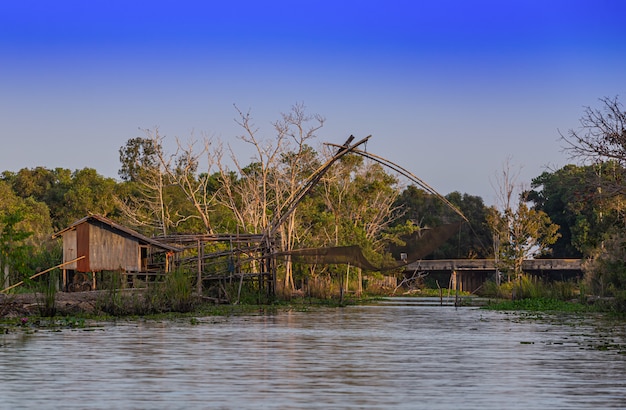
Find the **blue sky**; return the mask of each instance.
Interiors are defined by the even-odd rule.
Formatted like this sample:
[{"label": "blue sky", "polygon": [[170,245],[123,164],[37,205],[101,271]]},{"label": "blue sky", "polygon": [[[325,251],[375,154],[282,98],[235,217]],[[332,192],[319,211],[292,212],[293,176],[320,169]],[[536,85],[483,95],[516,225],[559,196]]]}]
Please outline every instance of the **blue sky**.
[{"label": "blue sky", "polygon": [[173,147],[175,137],[187,140],[207,135],[221,138],[240,150],[243,163],[251,154],[234,139],[240,133],[233,104],[251,113],[264,136],[273,137],[271,123],[297,103],[304,103],[308,113],[325,116],[326,124],[319,133],[319,142],[342,143],[348,135],[373,136],[366,149],[401,165],[444,194],[454,191],[482,196],[487,204],[493,204],[495,176],[508,157],[515,168],[521,167],[519,182],[527,183],[546,169],[555,169],[571,162],[563,152],[558,133],[577,127],[585,106],[599,107],[598,98],[619,96],[626,103],[626,2],[618,0],[400,1],[252,1],[226,2],[194,1],[23,1],[2,2],[0,13],[0,171],[39,166],[78,169],[91,166],[104,176],[117,178],[119,149],[130,138],[143,135],[140,129],[158,128]]}]

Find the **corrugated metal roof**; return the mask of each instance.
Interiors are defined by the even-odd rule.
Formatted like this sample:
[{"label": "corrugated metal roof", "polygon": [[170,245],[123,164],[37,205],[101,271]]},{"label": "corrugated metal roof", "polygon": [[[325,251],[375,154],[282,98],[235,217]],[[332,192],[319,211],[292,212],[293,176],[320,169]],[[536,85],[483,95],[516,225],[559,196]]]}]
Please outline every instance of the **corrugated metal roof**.
[{"label": "corrugated metal roof", "polygon": [[55,238],[70,230],[74,229],[81,224],[92,220],[96,220],[111,227],[113,229],[124,233],[141,241],[159,248],[171,251],[178,252],[182,250],[178,248],[145,236],[129,228],[119,224],[101,215],[92,214],[76,221],[66,228],[54,234],[52,237]]}]

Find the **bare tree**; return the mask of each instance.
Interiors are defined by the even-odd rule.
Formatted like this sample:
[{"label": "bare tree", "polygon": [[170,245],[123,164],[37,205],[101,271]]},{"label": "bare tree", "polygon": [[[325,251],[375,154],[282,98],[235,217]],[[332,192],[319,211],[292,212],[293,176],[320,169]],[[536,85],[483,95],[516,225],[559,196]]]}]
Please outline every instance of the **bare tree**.
[{"label": "bare tree", "polygon": [[[177,151],[173,156],[168,157],[159,152],[159,162],[173,183],[178,186],[196,211],[196,215],[202,222],[207,233],[213,234],[214,232],[211,220],[211,214],[215,204],[215,200],[218,191],[211,186],[210,181],[211,170],[218,163],[221,156],[221,146],[212,147],[212,140],[205,137],[202,142],[202,146],[198,151],[196,147],[197,141],[192,141],[184,145],[177,138]],[[206,167],[206,172],[198,173],[198,168],[202,165]]]},{"label": "bare tree", "polygon": [[561,134],[562,139],[566,144],[565,150],[574,158],[580,159],[585,162],[590,161],[595,163],[599,160],[613,159],[624,165],[626,161],[626,112],[622,110],[622,106],[617,97],[612,98],[600,98],[602,105],[601,109],[594,109],[585,106],[583,117],[579,120],[581,125],[579,130],[569,130],[567,134]]},{"label": "bare tree", "polygon": [[228,184],[220,197],[223,204],[233,212],[244,230],[251,230],[255,233],[260,233],[268,226],[270,213],[275,207],[276,198],[272,193],[270,185],[276,171],[280,156],[286,143],[284,135],[278,135],[274,140],[260,138],[259,133],[259,128],[255,125],[249,112],[245,113],[235,106],[239,117],[236,121],[245,132],[237,138],[252,146],[256,152],[254,160],[251,164],[242,164],[230,147],[231,158],[239,175],[239,179],[235,181],[230,177],[230,170],[220,161],[218,165],[222,176],[222,182]]},{"label": "bare tree", "polygon": [[[207,233],[214,233],[210,217],[214,207],[215,187],[210,184],[211,169],[221,158],[221,144],[214,146],[209,138],[204,138],[201,149],[197,149],[197,141],[192,141],[184,145],[177,139],[177,151],[170,155],[163,150],[163,137],[159,134],[158,128],[152,131],[146,131],[146,137],[130,139],[126,146],[120,149],[120,159],[122,163],[121,177],[134,185],[130,188],[136,192],[115,199],[129,221],[136,226],[155,231],[167,236],[169,230],[191,219],[200,219]],[[174,205],[173,200],[184,196],[191,208],[182,209],[180,200]],[[206,166],[207,172],[198,172],[200,166]]]},{"label": "bare tree", "polygon": [[565,135],[561,134],[562,139],[565,143],[564,151],[568,153],[572,159],[577,159],[584,163],[598,164],[598,171],[595,178],[589,181],[590,185],[598,188],[597,196],[610,197],[626,194],[626,187],[624,182],[626,178],[626,113],[617,97],[611,98],[600,98],[602,105],[600,109],[585,108],[584,113],[580,121],[580,127],[577,131],[570,129]]},{"label": "bare tree", "polygon": [[[396,199],[400,193],[396,177],[385,172],[379,163],[365,159],[359,155],[346,155],[322,178],[324,203],[330,213],[334,219],[334,223],[324,229],[326,239],[332,246],[351,244],[357,244],[376,252],[382,252],[384,243],[381,239],[381,233],[401,214],[395,206]],[[362,270],[357,268],[357,293],[362,292]],[[332,152],[326,151],[326,156],[332,156]],[[343,283],[347,291],[348,280]]]},{"label": "bare tree", "polygon": [[[277,201],[275,218],[280,218],[289,205],[289,200],[300,190],[303,183],[311,173],[315,171],[317,163],[316,153],[307,142],[316,137],[316,132],[323,127],[325,119],[318,115],[309,116],[305,112],[305,107],[301,104],[295,104],[290,112],[282,114],[282,118],[273,124],[279,138],[286,137],[289,141],[289,151],[282,153],[279,169],[274,180],[273,186]],[[288,216],[284,224],[279,227],[281,243],[281,248],[286,251],[292,250],[296,243],[298,225],[297,224],[297,210],[293,210]],[[287,256],[285,262],[285,273],[284,288],[288,290],[294,288],[293,277],[293,271],[290,256]]]},{"label": "bare tree", "polygon": [[128,195],[115,197],[116,202],[130,223],[137,227],[167,235],[169,229],[177,224],[176,219],[182,219],[173,217],[169,201],[166,197],[166,189],[169,184],[164,165],[158,159],[162,152],[162,137],[158,134],[158,128],[153,131],[145,130],[146,138],[135,138],[128,141],[126,145],[120,149],[120,160],[122,164],[121,176],[133,184],[133,190],[138,191]]},{"label": "bare tree", "polygon": [[[272,123],[276,135],[272,138],[262,138],[258,128],[253,122],[250,113],[245,113],[235,107],[239,115],[237,122],[245,132],[238,138],[253,147],[256,153],[254,160],[251,164],[243,166],[231,150],[231,158],[239,175],[238,179],[232,176],[232,172],[220,161],[218,165],[224,186],[219,197],[222,204],[232,211],[239,225],[245,230],[251,230],[256,233],[263,232],[269,228],[273,220],[278,220],[286,210],[289,199],[301,188],[302,183],[315,168],[313,165],[316,159],[315,153],[308,144],[323,125],[324,119],[318,115],[307,115],[303,104],[295,104],[288,113],[281,114],[281,119]],[[298,226],[297,221],[297,212],[293,211],[278,229],[281,249],[287,251],[292,250],[296,242]],[[291,260],[286,258],[284,288],[288,290],[293,289],[293,282]]]}]

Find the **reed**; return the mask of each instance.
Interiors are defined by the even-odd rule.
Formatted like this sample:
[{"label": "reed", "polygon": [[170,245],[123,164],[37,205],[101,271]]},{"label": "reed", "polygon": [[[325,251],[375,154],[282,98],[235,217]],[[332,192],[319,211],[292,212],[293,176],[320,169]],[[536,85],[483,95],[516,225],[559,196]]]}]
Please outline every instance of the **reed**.
[{"label": "reed", "polygon": [[495,282],[491,281],[487,282],[482,286],[480,296],[492,297],[516,300],[523,299],[539,299],[544,298],[565,301],[574,299],[579,297],[581,291],[578,283],[570,281],[560,281],[550,282],[526,275],[522,275],[515,280],[509,282],[505,282],[498,286]]},{"label": "reed", "polygon": [[38,306],[39,312],[42,317],[54,317],[57,311],[56,306],[56,300],[58,281],[58,270],[53,270],[47,274],[44,278],[41,278],[37,283],[38,291]]},{"label": "reed", "polygon": [[[134,290],[130,291],[124,291],[115,286],[111,287],[105,295],[98,301],[98,309],[113,316],[122,316],[143,315],[172,312],[184,313],[192,311],[195,307],[198,300],[193,293],[193,282],[192,275],[180,268],[168,274],[162,282],[151,283],[148,288],[141,291]],[[114,278],[113,283],[117,282]]]}]

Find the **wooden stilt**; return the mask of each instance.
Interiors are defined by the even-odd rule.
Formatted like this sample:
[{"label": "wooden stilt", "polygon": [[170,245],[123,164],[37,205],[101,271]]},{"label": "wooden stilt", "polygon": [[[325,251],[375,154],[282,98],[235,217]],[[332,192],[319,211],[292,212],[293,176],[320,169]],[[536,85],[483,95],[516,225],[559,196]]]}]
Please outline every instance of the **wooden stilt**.
[{"label": "wooden stilt", "polygon": [[455,269],[453,272],[454,281],[455,295],[455,307],[457,307],[459,302],[459,283],[458,279],[457,272]]}]

